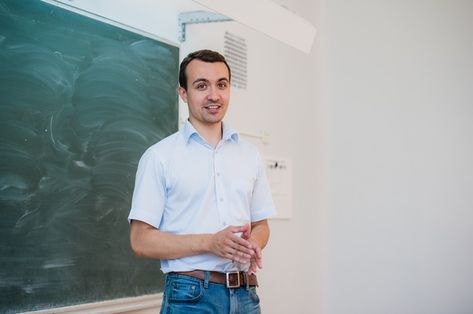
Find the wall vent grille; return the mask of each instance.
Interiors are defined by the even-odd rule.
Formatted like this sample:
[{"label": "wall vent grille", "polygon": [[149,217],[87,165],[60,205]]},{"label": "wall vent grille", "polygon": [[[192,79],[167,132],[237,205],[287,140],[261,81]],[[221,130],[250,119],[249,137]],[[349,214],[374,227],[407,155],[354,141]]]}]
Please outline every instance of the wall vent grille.
[{"label": "wall vent grille", "polygon": [[247,45],[245,39],[228,32],[225,32],[224,39],[224,54],[227,61],[232,71],[231,86],[242,89],[246,89],[247,85]]}]

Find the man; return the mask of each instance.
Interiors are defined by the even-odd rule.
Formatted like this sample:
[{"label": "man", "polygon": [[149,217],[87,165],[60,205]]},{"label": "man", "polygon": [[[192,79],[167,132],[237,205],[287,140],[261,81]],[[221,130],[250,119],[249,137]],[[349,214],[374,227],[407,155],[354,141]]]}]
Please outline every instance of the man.
[{"label": "man", "polygon": [[269,228],[267,220],[275,211],[261,158],[255,147],[244,141],[222,121],[229,105],[231,71],[224,57],[215,51],[201,50],[188,55],[180,65],[178,93],[189,108],[189,118],[181,130],[150,147],[143,155],[138,166],[131,210],[129,217],[131,224],[130,238],[132,250],[139,256],[161,260],[161,269],[167,275],[161,313],[260,313],[259,299],[256,293],[256,270],[262,267],[262,250],[268,242]]}]

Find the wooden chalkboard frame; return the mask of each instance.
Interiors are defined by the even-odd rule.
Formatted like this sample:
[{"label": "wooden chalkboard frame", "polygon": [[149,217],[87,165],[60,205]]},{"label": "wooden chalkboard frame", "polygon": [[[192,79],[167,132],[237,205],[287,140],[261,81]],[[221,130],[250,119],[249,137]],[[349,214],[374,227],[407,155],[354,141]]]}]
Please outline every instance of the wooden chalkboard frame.
[{"label": "wooden chalkboard frame", "polygon": [[142,260],[134,257],[129,248],[127,215],[129,211],[136,167],[140,156],[146,148],[178,129],[178,106],[176,93],[179,53],[177,47],[126,29],[39,1],[0,0],[0,255],[0,312],[13,313],[156,293],[163,290],[163,278],[158,261]]}]

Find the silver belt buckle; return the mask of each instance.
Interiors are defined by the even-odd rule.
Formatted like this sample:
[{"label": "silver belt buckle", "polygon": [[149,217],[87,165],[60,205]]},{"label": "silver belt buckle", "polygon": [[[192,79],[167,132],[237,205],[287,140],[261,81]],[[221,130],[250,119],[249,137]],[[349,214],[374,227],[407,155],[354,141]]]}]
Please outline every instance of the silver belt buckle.
[{"label": "silver belt buckle", "polygon": [[[238,288],[241,286],[240,279],[240,275],[238,271],[233,271],[235,272],[228,272],[224,275],[226,275],[226,287],[229,288]],[[232,279],[235,275],[237,279],[236,281],[236,284],[232,284]]]}]

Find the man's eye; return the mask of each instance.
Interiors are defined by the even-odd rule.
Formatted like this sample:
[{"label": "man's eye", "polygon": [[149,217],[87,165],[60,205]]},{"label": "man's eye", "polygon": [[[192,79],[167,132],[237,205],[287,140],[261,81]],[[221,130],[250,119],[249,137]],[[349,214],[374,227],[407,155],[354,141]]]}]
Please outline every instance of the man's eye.
[{"label": "man's eye", "polygon": [[208,86],[204,83],[200,83],[196,85],[196,87],[198,90],[202,90],[206,88]]},{"label": "man's eye", "polygon": [[227,87],[227,83],[225,82],[219,82],[217,86],[221,89],[225,89]]}]

